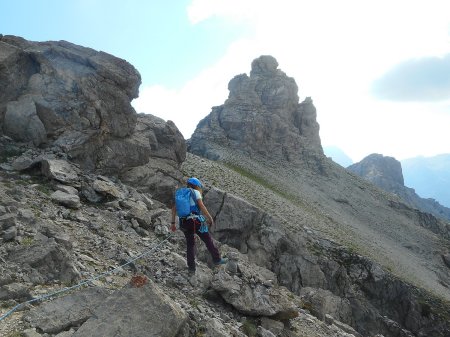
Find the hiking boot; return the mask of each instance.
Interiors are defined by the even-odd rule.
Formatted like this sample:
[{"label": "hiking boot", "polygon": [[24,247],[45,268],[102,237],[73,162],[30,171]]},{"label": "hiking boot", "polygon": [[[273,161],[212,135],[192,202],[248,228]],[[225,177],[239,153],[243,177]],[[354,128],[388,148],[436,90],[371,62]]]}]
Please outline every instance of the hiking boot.
[{"label": "hiking boot", "polygon": [[226,258],[221,258],[219,261],[215,262],[214,263],[215,266],[218,266],[226,264],[228,261],[228,259]]}]

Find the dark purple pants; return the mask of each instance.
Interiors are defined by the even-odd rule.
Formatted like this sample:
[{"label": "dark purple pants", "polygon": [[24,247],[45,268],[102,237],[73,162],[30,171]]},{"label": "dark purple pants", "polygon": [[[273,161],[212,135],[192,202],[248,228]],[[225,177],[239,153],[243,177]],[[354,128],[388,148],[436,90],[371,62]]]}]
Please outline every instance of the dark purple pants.
[{"label": "dark purple pants", "polygon": [[198,232],[201,224],[199,220],[193,219],[189,219],[187,220],[181,220],[180,224],[180,228],[183,232],[185,236],[186,240],[187,248],[186,255],[187,259],[187,263],[189,270],[195,271],[195,238],[194,236],[196,233],[205,244],[213,259],[213,262],[217,262],[221,260],[220,254],[218,250],[215,246],[212,240],[211,236],[208,231],[207,233]]}]

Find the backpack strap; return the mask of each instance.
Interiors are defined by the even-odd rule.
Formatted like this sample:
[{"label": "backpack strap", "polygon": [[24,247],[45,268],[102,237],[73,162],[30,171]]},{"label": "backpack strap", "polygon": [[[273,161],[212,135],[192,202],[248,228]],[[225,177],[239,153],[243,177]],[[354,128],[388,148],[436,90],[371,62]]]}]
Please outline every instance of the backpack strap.
[{"label": "backpack strap", "polygon": [[189,188],[191,192],[191,196],[194,202],[199,214],[200,214],[200,210],[198,204],[196,196],[194,189],[190,188]]}]

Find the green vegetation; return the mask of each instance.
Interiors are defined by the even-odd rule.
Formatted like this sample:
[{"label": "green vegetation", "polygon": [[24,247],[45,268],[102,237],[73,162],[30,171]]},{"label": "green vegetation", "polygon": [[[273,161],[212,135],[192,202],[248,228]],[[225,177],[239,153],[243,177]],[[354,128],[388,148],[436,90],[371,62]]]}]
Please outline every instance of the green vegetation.
[{"label": "green vegetation", "polygon": [[195,308],[197,309],[200,303],[198,300],[199,299],[194,298],[192,299],[191,299],[189,303],[190,303],[191,307]]},{"label": "green vegetation", "polygon": [[275,185],[271,183],[259,176],[253,173],[242,167],[229,163],[224,163],[225,166],[230,169],[241,175],[270,190],[284,198],[288,200],[293,201],[299,203],[295,196],[285,192],[281,190]]},{"label": "green vegetation", "polygon": [[450,307],[450,302],[437,296],[431,294],[427,294],[423,289],[417,289],[416,292],[417,298],[417,302],[420,306],[421,313],[423,317],[437,316],[446,321],[450,321],[450,313],[448,310],[449,305]]},{"label": "green vegetation", "polygon": [[0,308],[5,309],[10,309],[11,307],[11,305],[6,301],[0,301]]},{"label": "green vegetation", "polygon": [[20,332],[16,331],[12,332],[6,337],[21,337],[24,335]]},{"label": "green vegetation", "polygon": [[254,337],[257,336],[257,328],[256,324],[252,320],[248,319],[243,323],[242,328],[242,330],[246,335],[250,337]]},{"label": "green vegetation", "polygon": [[206,328],[203,326],[198,326],[195,332],[195,337],[201,337],[205,336]]},{"label": "green vegetation", "polygon": [[0,151],[0,163],[2,163],[6,162],[9,158],[18,156],[22,154],[24,152],[14,147],[5,146],[5,148]]},{"label": "green vegetation", "polygon": [[39,191],[44,194],[48,196],[52,193],[52,191],[48,186],[44,185],[39,185],[35,188]]},{"label": "green vegetation", "polygon": [[21,242],[22,245],[27,246],[31,246],[33,244],[34,240],[34,238],[32,237],[25,237]]},{"label": "green vegetation", "polygon": [[[271,191],[286,200],[290,202],[295,206],[309,213],[317,215],[323,217],[323,215],[314,207],[310,204],[304,202],[299,196],[285,188],[267,180],[264,178],[252,172],[248,169],[230,162],[221,162],[227,168],[246,178],[251,180],[255,183]],[[330,220],[334,222],[331,217],[325,220]]]},{"label": "green vegetation", "polygon": [[349,254],[354,255],[358,254],[359,250],[360,251],[358,247],[353,242],[349,242],[346,247]]},{"label": "green vegetation", "polygon": [[317,244],[309,242],[307,242],[307,247],[308,251],[316,256],[320,257],[322,256],[326,256],[325,252],[323,248]]},{"label": "green vegetation", "polygon": [[9,189],[13,188],[14,185],[13,184],[11,181],[3,181],[3,185]]}]

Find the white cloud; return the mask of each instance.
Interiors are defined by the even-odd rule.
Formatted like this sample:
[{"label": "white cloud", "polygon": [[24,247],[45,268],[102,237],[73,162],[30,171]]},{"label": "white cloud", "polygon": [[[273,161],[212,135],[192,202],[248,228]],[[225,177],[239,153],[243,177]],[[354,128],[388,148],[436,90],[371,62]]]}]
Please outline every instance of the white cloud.
[{"label": "white cloud", "polygon": [[205,69],[193,79],[188,82],[179,90],[174,90],[159,85],[142,88],[140,93],[139,98],[133,101],[133,105],[137,112],[143,112],[152,114],[160,117],[166,120],[173,120],[186,139],[190,137],[199,121],[210,113],[212,107],[223,104],[228,95],[228,82],[237,74],[248,72],[250,67],[250,63],[254,54],[251,46],[251,42],[244,39],[232,44],[224,57],[217,62],[214,66]]},{"label": "white cloud", "polygon": [[210,112],[212,106],[223,104],[228,94],[227,84],[233,76],[250,70],[251,60],[263,54],[273,55],[278,61],[281,69],[297,81],[300,99],[311,95],[317,108],[323,145],[335,145],[342,148],[354,160],[359,160],[366,155],[375,152],[393,156],[399,159],[417,155],[433,155],[442,152],[450,153],[450,142],[442,125],[449,125],[449,108],[430,104],[377,103],[369,91],[372,82],[395,64],[414,57],[441,56],[450,52],[449,24],[450,20],[450,3],[441,0],[417,1],[393,1],[381,0],[374,2],[355,0],[328,1],[250,0],[193,0],[186,11],[193,25],[217,17],[247,24],[251,29],[252,34],[233,43],[222,58],[176,91],[158,86],[144,88],[134,104],[138,112],[148,112],[175,122],[185,137],[189,138],[198,122]]},{"label": "white cloud", "polygon": [[218,0],[192,0],[191,4],[187,8],[187,13],[191,23],[196,24],[215,16],[221,17],[225,17],[232,20],[246,20],[250,19],[259,13],[264,4],[268,2],[264,0],[260,1],[248,0],[249,1],[236,0],[230,0],[226,1]]},{"label": "white cloud", "polygon": [[[325,123],[321,123],[321,132],[322,144],[326,145],[333,144],[338,144],[356,163],[371,153],[378,153],[388,156],[392,156],[399,160],[414,157],[419,155],[432,156],[442,153],[450,153],[450,142],[447,131],[450,120],[449,108],[450,102],[441,106],[433,104],[391,103],[361,100],[361,102],[355,101],[347,108],[355,110],[359,109],[360,114],[355,114],[346,119],[339,115]],[[337,109],[346,110],[346,106]]]}]

